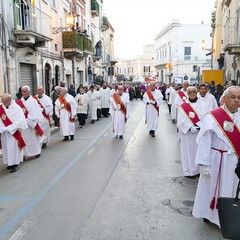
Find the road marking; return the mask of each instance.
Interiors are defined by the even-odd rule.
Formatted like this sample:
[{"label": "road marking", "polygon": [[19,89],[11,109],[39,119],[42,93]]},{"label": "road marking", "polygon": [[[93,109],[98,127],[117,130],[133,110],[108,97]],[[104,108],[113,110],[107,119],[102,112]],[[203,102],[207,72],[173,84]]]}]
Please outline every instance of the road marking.
[{"label": "road marking", "polygon": [[42,189],[32,198],[31,199],[18,213],[1,228],[0,229],[0,239],[2,239],[11,232],[12,232],[14,227],[33,209],[44,197],[57,182],[71,169],[73,165],[75,165],[78,160],[92,148],[92,147],[102,136],[107,130],[111,127],[112,123],[109,123],[92,141],[88,146],[88,147],[84,149],[80,152],[57,174],[50,180],[46,186]]}]

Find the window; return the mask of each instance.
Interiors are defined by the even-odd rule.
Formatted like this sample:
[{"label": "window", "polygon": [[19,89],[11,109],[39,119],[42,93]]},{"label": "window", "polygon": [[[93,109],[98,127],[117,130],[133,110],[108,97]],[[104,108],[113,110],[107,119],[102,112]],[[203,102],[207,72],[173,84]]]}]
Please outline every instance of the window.
[{"label": "window", "polygon": [[191,60],[191,47],[184,47],[184,60]]}]

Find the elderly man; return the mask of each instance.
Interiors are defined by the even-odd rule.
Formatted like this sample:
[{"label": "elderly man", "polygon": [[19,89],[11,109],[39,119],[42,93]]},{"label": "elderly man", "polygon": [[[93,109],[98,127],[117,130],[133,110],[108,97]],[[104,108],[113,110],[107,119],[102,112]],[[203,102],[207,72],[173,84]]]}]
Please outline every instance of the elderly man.
[{"label": "elderly man", "polygon": [[42,148],[46,148],[47,147],[47,143],[50,141],[51,127],[51,121],[50,117],[52,116],[53,112],[53,106],[51,98],[44,94],[44,90],[41,86],[37,88],[37,95],[34,96],[34,97],[37,101],[42,112],[43,116],[42,120],[39,123],[39,124],[42,129],[44,133],[44,134],[41,138]]},{"label": "elderly man", "polygon": [[113,131],[115,134],[116,138],[118,137],[121,139],[123,139],[123,135],[125,127],[125,124],[131,113],[130,106],[129,95],[123,92],[124,87],[120,85],[119,84],[117,93],[114,93],[111,98],[110,101],[111,105],[110,106],[110,113],[112,117],[113,125]]},{"label": "elderly man", "polygon": [[183,103],[182,103],[178,109],[177,126],[179,130],[180,138],[181,139],[180,143],[181,159],[184,176],[188,177],[192,177],[199,174],[199,166],[195,163],[195,159],[197,148],[196,138],[199,131],[201,127],[201,121],[202,119],[208,111],[207,104],[199,99],[197,97],[197,88],[190,85],[187,90],[188,99]]},{"label": "elderly man", "polygon": [[182,103],[186,101],[188,97],[187,92],[187,88],[189,87],[189,83],[188,81],[184,81],[182,85],[182,88],[178,92],[175,99],[175,105],[177,109]]},{"label": "elderly man", "polygon": [[156,85],[154,81],[151,81],[149,87],[149,89],[144,93],[143,98],[143,102],[146,103],[146,112],[145,121],[147,125],[147,130],[148,128],[149,134],[153,137],[155,137],[155,132],[157,128],[158,124],[159,111],[159,107],[163,100],[163,97],[160,91],[156,89]]},{"label": "elderly man", "polygon": [[75,123],[76,111],[77,105],[75,100],[74,97],[69,94],[68,93],[66,88],[61,88],[60,92],[60,96],[58,98],[55,103],[55,112],[58,118],[60,118],[60,131],[62,136],[64,136],[63,142],[64,141],[68,141],[70,135],[70,140],[74,140],[75,130]]},{"label": "elderly man", "polygon": [[42,121],[43,117],[41,110],[37,102],[30,94],[30,87],[28,86],[22,86],[21,90],[22,94],[22,98],[16,101],[16,102],[22,109],[24,114],[27,121],[28,128],[27,129],[23,129],[22,134],[23,132],[23,137],[26,143],[26,146],[23,151],[24,157],[29,157],[34,156],[39,159],[41,152],[41,138],[44,133],[40,126],[40,122]]},{"label": "elderly man", "polygon": [[16,101],[11,100],[11,95],[6,93],[1,96],[2,105],[0,105],[0,128],[1,138],[2,150],[3,162],[9,166],[7,167],[12,173],[17,171],[19,163],[23,161],[23,149],[26,145],[24,140],[22,136],[21,130],[27,128],[27,123],[24,115],[21,109],[15,102]]},{"label": "elderly man", "polygon": [[240,115],[238,111],[240,100],[240,88],[237,86],[231,86],[224,91],[223,95],[224,101],[223,105],[207,114],[203,120],[203,125],[200,131],[197,140],[198,146],[195,163],[200,164],[200,171],[201,173],[197,189],[193,211],[193,216],[197,218],[203,218],[205,222],[209,221],[219,226],[218,209],[217,211],[216,201],[218,197],[235,197],[236,190],[239,180],[234,172],[240,155],[240,135],[239,131],[240,127]]},{"label": "elderly man", "polygon": [[216,99],[208,90],[209,90],[207,85],[205,83],[201,83],[203,84],[200,84],[199,89],[199,93],[198,91],[197,97],[201,100],[207,103],[208,109],[208,111],[210,111],[217,108],[218,106]]}]

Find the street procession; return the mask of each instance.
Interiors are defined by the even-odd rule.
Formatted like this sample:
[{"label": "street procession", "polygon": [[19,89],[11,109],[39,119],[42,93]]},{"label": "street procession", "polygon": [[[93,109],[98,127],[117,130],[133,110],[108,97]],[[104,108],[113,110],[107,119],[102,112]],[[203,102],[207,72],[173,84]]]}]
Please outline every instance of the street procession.
[{"label": "street procession", "polygon": [[[202,3],[186,0],[182,3],[172,0],[167,3],[155,0],[140,4],[135,0],[124,0],[113,3],[109,0],[63,0],[59,1],[41,0],[7,0],[0,3],[0,228],[0,240],[76,240],[132,240],[136,239],[155,240],[214,240],[229,239],[240,240],[240,66],[240,29],[238,25],[240,5],[237,0],[206,0]],[[189,9],[189,17],[182,13]],[[124,11],[124,17],[119,13]]]}]

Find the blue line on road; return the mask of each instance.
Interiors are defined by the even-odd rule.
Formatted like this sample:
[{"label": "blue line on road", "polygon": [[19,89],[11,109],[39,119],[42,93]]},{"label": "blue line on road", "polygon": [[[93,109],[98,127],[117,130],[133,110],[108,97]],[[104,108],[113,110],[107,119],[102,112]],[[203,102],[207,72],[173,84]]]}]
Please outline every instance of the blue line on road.
[{"label": "blue line on road", "polygon": [[54,176],[44,188],[33,197],[31,201],[16,214],[12,219],[7,222],[5,226],[3,226],[0,230],[0,240],[1,240],[8,234],[13,231],[13,229],[30,211],[32,209],[39,203],[54,185],[58,182],[79,159],[80,158],[94,145],[109,128],[112,125],[110,124],[97,135],[85,150],[82,151],[65,166],[58,174]]},{"label": "blue line on road", "polygon": [[19,196],[0,196],[0,201],[5,201],[14,200],[12,201],[17,200],[29,200],[30,198],[23,197]]}]

